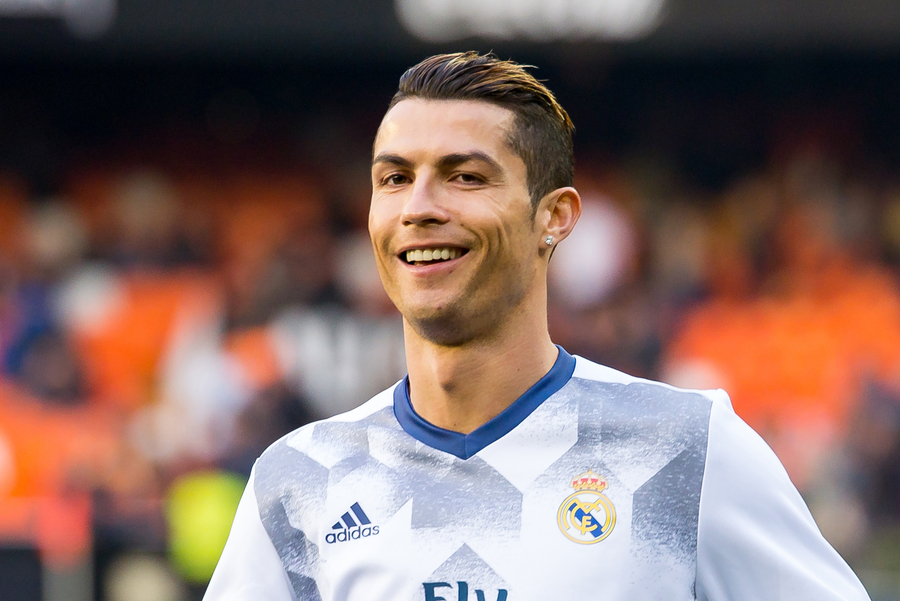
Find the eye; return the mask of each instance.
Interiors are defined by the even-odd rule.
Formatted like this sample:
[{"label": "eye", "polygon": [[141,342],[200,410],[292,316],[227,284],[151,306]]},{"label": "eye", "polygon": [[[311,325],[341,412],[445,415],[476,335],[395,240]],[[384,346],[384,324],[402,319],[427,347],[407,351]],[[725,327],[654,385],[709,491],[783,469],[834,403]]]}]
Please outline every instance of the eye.
[{"label": "eye", "polygon": [[397,186],[409,183],[410,178],[404,174],[394,173],[385,177],[382,181],[382,185]]},{"label": "eye", "polygon": [[467,185],[480,184],[484,183],[484,179],[477,175],[470,173],[460,173],[455,175],[453,179]]}]

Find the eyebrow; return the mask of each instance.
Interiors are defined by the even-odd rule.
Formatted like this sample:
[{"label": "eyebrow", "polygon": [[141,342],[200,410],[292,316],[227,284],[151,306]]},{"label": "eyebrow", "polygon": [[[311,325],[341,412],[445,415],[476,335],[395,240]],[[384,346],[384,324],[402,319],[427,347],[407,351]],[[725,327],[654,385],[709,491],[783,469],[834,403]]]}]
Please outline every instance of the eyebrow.
[{"label": "eyebrow", "polygon": [[412,162],[398,155],[389,153],[382,153],[375,157],[372,162],[372,167],[378,164],[387,163],[393,164],[401,167],[410,168],[413,166]]},{"label": "eyebrow", "polygon": [[444,170],[452,168],[472,161],[483,162],[493,169],[500,171],[502,170],[498,162],[487,154],[480,151],[474,151],[466,153],[456,153],[443,156],[438,160],[437,165],[440,169]]},{"label": "eyebrow", "polygon": [[[481,151],[472,151],[465,153],[455,153],[443,156],[436,162],[439,169],[446,170],[473,161],[483,162],[495,170],[503,170],[497,161],[487,154]],[[382,153],[375,157],[372,162],[373,166],[380,164],[387,163],[406,168],[413,168],[413,163],[400,155],[389,153]]]}]

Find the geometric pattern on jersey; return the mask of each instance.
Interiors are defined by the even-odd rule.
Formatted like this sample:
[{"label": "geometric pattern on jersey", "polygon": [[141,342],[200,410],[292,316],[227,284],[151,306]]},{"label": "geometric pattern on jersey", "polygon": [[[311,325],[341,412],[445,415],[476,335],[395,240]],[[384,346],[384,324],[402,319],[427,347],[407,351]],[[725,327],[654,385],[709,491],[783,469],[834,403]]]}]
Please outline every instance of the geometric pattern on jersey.
[{"label": "geometric pattern on jersey", "polygon": [[[382,598],[424,600],[424,583],[443,582],[468,588],[467,600],[483,596],[494,601],[499,589],[508,590],[509,601],[553,598],[664,599],[671,601],[694,599],[699,501],[705,464],[711,401],[703,395],[640,380],[619,383],[572,377],[497,439],[466,460],[427,445],[406,431],[396,417],[392,391],[386,391],[353,413],[308,425],[281,439],[263,454],[256,465],[255,489],[261,520],[281,559],[297,600],[357,599],[351,580],[369,573],[391,572],[398,589]],[[609,537],[595,545],[579,545],[567,539],[557,525],[557,509],[572,491],[571,480],[589,469],[609,482],[604,493],[615,507],[617,522]],[[355,504],[379,530],[376,537],[331,544],[325,538]],[[434,593],[457,601],[457,591],[446,588]]]},{"label": "geometric pattern on jersey", "polygon": [[429,582],[453,582],[461,574],[465,574],[467,585],[474,590],[485,590],[490,591],[502,589],[507,586],[503,579],[481,558],[464,543],[459,549],[430,575],[428,579]]}]

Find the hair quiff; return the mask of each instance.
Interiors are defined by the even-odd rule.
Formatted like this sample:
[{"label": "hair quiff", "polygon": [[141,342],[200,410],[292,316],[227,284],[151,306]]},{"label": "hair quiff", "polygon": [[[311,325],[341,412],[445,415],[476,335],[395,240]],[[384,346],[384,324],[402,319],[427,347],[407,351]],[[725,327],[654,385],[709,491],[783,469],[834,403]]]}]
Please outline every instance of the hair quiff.
[{"label": "hair quiff", "polygon": [[480,55],[474,51],[446,54],[429,57],[405,72],[400,79],[398,90],[390,102],[389,109],[404,100],[412,98],[431,100],[472,100],[489,102],[510,110],[515,116],[513,127],[508,136],[507,143],[526,165],[528,190],[534,209],[543,196],[556,189],[572,185],[574,177],[574,161],[572,141],[574,125],[551,91],[525,69],[532,66],[501,60],[491,53]]}]

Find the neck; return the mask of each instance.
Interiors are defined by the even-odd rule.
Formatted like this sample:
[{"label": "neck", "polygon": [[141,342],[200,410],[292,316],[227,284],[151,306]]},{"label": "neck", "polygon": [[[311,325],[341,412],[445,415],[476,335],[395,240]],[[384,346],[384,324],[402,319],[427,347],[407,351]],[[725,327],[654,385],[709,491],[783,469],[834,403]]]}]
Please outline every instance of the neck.
[{"label": "neck", "polygon": [[508,407],[551,369],[558,355],[558,350],[551,341],[547,328],[545,308],[537,307],[533,310],[522,310],[504,321],[503,330],[487,337],[451,347],[435,344],[418,335],[408,323],[404,322],[407,362],[409,373],[410,398],[416,412],[427,421],[441,428],[468,434],[484,424]]}]

